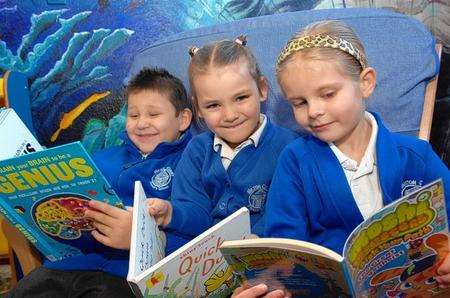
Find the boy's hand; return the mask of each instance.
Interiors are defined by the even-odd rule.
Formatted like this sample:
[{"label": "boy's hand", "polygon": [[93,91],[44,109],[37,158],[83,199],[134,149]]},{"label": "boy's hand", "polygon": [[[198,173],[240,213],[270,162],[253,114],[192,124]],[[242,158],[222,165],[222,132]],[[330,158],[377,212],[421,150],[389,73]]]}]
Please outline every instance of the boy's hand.
[{"label": "boy's hand", "polygon": [[239,287],[236,289],[231,297],[234,298],[256,298],[260,297],[273,298],[281,298],[285,297],[285,296],[282,290],[276,290],[269,293],[267,293],[268,289],[267,285],[263,284],[260,284],[256,286],[250,287],[248,285],[244,284],[243,286]]},{"label": "boy's hand", "polygon": [[95,239],[101,243],[107,246],[118,249],[129,249],[131,240],[132,213],[130,207],[128,210],[124,210],[100,201],[92,200],[89,203],[89,207],[94,209],[87,209],[85,212],[85,217],[93,219],[96,230],[92,231],[92,234]]},{"label": "boy's hand", "polygon": [[156,198],[148,198],[147,203],[150,216],[151,214],[155,219],[157,224],[164,227],[168,225],[170,223],[172,216],[172,211],[173,211],[171,203],[165,200],[160,199]]},{"label": "boy's hand", "polygon": [[438,277],[437,275],[436,280],[441,288],[448,288],[450,285],[450,253],[448,253],[443,262],[439,267],[437,270]]}]

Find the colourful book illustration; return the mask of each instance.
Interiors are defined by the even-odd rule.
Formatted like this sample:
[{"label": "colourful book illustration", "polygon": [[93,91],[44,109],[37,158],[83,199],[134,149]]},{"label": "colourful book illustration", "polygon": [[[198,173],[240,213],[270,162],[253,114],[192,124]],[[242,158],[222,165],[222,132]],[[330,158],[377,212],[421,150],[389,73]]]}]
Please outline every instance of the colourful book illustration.
[{"label": "colourful book illustration", "polygon": [[220,249],[225,259],[239,276],[253,285],[265,283],[272,289],[284,289],[293,297],[435,297],[449,297],[450,289],[441,289],[435,279],[436,271],[449,251],[448,225],[442,180],[437,180],[410,193],[382,209],[357,227],[348,238],[342,256],[324,247],[311,243],[289,239],[271,238],[249,239],[224,242]]},{"label": "colourful book illustration", "polygon": [[98,200],[123,208],[122,203],[98,169],[80,142],[76,142],[0,161],[0,213],[14,226],[21,231],[36,248],[52,262],[70,256],[88,253],[99,244],[91,237],[91,232],[94,228],[92,221],[84,217],[84,211],[88,206],[89,200]]},{"label": "colourful book illustration", "polygon": [[43,149],[36,139],[13,109],[9,108],[2,108],[0,111],[0,142],[1,140],[0,160],[2,160],[42,150]]},{"label": "colourful book illustration", "polygon": [[[141,232],[139,225],[143,220],[133,221],[133,232],[138,242],[131,246],[130,257],[129,273],[127,279],[137,297],[228,297],[238,284],[237,277],[229,267],[220,253],[219,246],[226,240],[244,239],[250,235],[250,223],[249,212],[247,208],[242,208],[234,213],[195,238],[171,254],[159,261],[157,257],[148,257],[145,249],[161,242],[158,233],[148,233],[153,236],[142,238],[136,235]],[[144,213],[137,212],[134,205],[133,214],[148,214],[146,204],[141,204],[139,208],[145,208]],[[151,222],[147,227],[154,226]],[[147,243],[142,239],[147,239]]]}]

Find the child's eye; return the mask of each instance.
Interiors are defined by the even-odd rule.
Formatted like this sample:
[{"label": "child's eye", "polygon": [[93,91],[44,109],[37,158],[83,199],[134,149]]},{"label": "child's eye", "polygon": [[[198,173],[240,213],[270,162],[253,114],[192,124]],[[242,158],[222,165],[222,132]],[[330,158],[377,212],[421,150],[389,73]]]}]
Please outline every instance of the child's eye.
[{"label": "child's eye", "polygon": [[138,115],[136,114],[128,114],[128,117],[134,119],[138,118]]},{"label": "child's eye", "polygon": [[327,92],[322,95],[322,98],[328,99],[334,97],[336,93],[337,92],[331,91],[329,92]]},{"label": "child's eye", "polygon": [[299,108],[307,104],[307,102],[303,100],[298,100],[300,101],[296,101],[292,102],[292,106],[295,108]]},{"label": "child's eye", "polygon": [[207,110],[208,109],[213,109],[219,107],[219,105],[215,103],[211,104],[209,104],[205,106]]},{"label": "child's eye", "polygon": [[148,115],[151,117],[155,117],[161,115],[158,113],[149,113]]},{"label": "child's eye", "polygon": [[240,95],[242,96],[238,96],[236,99],[236,101],[242,101],[248,98],[250,96],[246,95]]}]

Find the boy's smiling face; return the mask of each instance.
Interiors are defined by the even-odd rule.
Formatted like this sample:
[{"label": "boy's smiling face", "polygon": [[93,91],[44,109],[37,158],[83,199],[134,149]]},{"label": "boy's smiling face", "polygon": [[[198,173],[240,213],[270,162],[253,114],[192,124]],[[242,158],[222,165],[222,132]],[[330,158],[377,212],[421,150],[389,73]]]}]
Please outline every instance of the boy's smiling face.
[{"label": "boy's smiling face", "polygon": [[242,62],[238,62],[224,67],[212,67],[207,73],[199,75],[195,79],[194,83],[196,92],[199,116],[204,119],[208,128],[225,141],[233,148],[246,140],[258,127],[260,116],[260,103],[266,99],[267,93],[267,86],[263,78],[259,88],[249,71],[247,63]]},{"label": "boy's smiling face", "polygon": [[180,112],[177,117],[175,107],[171,102],[167,94],[158,92],[153,90],[143,90],[128,94],[128,105],[126,127],[127,133],[132,142],[137,146],[141,153],[148,154],[153,152],[157,145],[163,142],[173,142],[180,136],[181,132],[187,129],[190,123],[190,117],[186,117],[185,113],[189,113],[185,110]]}]

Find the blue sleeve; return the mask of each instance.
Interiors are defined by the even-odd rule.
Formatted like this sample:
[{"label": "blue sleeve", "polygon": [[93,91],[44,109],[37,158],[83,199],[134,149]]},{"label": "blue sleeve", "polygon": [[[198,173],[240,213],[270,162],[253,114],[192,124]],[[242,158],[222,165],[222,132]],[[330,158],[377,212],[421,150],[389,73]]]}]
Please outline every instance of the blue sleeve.
[{"label": "blue sleeve", "polygon": [[446,205],[447,213],[450,217],[450,172],[448,168],[444,163],[437,155],[432,148],[430,144],[427,144],[426,170],[425,174],[426,178],[425,182],[428,183],[440,178],[442,178],[443,182],[446,201]]},{"label": "blue sleeve", "polygon": [[299,161],[295,154],[293,146],[289,146],[281,153],[270,188],[266,207],[265,222],[265,231],[264,233],[266,237],[273,237],[288,238],[309,241],[309,221],[307,211],[305,194],[300,173]]},{"label": "blue sleeve", "polygon": [[188,236],[197,236],[211,226],[212,222],[211,212],[213,207],[211,200],[207,194],[203,185],[201,175],[204,158],[191,142],[183,153],[175,172],[172,189],[172,194],[171,201],[173,209],[172,219],[166,229],[175,231],[180,234]]}]

